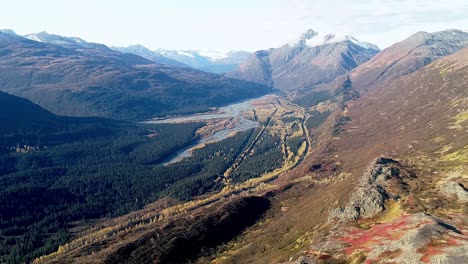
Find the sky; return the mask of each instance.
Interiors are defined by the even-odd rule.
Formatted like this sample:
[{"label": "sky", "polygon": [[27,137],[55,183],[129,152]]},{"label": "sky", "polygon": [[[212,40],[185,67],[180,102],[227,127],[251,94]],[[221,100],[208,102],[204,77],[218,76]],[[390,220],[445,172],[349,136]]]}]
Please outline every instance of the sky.
[{"label": "sky", "polygon": [[2,11],[0,17],[0,28],[14,30],[18,35],[43,31],[64,36],[77,36],[91,42],[103,43],[109,46],[126,46],[134,44],[141,44],[151,49],[161,48],[186,50],[193,49],[225,51],[232,50],[247,50],[252,51],[280,46],[295,40],[307,29],[313,29],[321,33],[334,33],[338,35],[351,35],[361,41],[371,42],[383,48],[403,39],[418,31],[431,32],[454,28],[468,31],[468,0],[462,0],[332,0],[323,1],[309,0],[145,0],[1,0]]}]

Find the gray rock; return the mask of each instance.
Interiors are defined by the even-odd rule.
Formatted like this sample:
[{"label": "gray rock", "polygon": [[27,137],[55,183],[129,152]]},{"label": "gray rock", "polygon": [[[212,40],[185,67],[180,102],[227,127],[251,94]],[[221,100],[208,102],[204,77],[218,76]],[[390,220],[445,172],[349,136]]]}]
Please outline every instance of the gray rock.
[{"label": "gray rock", "polygon": [[445,184],[441,185],[441,192],[448,196],[452,195],[456,195],[458,199],[459,200],[464,202],[468,201],[468,192],[464,187],[464,186],[459,183],[455,182],[446,182]]},{"label": "gray rock", "polygon": [[392,197],[398,197],[387,190],[391,180],[395,179],[398,182],[403,183],[400,176],[401,172],[401,166],[397,161],[386,158],[376,158],[371,164],[360,180],[358,184],[350,198],[349,202],[343,207],[335,209],[329,214],[329,220],[336,218],[343,220],[349,219],[368,218],[372,217],[385,210],[384,202]]}]

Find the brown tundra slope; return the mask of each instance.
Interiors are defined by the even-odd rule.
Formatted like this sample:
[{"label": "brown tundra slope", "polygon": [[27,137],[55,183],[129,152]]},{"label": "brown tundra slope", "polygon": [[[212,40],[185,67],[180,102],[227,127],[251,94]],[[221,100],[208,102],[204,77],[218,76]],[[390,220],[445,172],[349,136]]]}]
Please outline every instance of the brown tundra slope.
[{"label": "brown tundra slope", "polygon": [[[385,89],[376,89],[374,93],[362,93],[358,99],[338,94],[335,102],[331,100],[310,108],[311,147],[308,155],[300,165],[284,173],[255,192],[233,192],[216,201],[208,199],[161,210],[155,205],[119,218],[113,219],[91,229],[50,256],[35,260],[39,263],[120,263],[128,262],[149,263],[380,263],[468,263],[468,191],[468,48],[442,58],[414,72],[389,82]],[[324,122],[318,122],[316,115],[321,112],[330,114]],[[354,84],[347,93],[353,94]]]}]

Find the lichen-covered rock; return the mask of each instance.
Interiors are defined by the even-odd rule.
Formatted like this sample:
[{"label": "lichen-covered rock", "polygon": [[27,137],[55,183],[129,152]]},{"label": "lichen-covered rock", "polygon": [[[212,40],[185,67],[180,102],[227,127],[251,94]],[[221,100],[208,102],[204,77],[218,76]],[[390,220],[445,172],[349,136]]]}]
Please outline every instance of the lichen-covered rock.
[{"label": "lichen-covered rock", "polygon": [[459,201],[467,202],[468,200],[468,191],[460,184],[456,182],[454,182],[450,181],[452,182],[447,182],[442,185],[441,186],[441,192],[448,196],[452,195],[456,195]]},{"label": "lichen-covered rock", "polygon": [[385,209],[384,202],[390,198],[398,199],[398,194],[395,190],[399,191],[403,190],[402,186],[405,184],[402,178],[402,174],[408,175],[403,169],[400,163],[392,159],[386,158],[376,158],[371,164],[360,180],[357,187],[354,189],[349,201],[346,206],[332,210],[329,216],[329,220],[337,218],[340,220],[364,218],[369,218],[374,216]]}]

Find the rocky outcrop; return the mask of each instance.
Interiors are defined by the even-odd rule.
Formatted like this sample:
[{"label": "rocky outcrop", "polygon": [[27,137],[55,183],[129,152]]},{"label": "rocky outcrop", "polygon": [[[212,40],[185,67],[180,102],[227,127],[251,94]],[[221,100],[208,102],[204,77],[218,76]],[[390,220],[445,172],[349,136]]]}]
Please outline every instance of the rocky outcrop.
[{"label": "rocky outcrop", "polygon": [[468,202],[468,192],[466,188],[461,184],[457,182],[445,182],[441,187],[441,192],[448,196],[455,195],[457,196],[458,200],[465,202]]},{"label": "rocky outcrop", "polygon": [[349,202],[343,207],[332,210],[329,216],[329,220],[337,218],[340,220],[364,218],[369,218],[375,216],[376,214],[385,210],[385,201],[389,199],[397,199],[400,197],[399,193],[405,192],[405,184],[402,177],[408,177],[409,173],[405,171],[402,165],[398,162],[392,159],[380,157],[374,160],[362,177],[350,198]]}]

